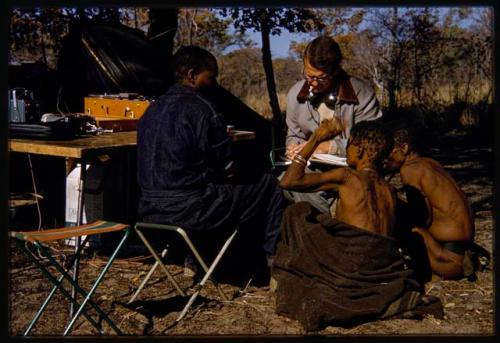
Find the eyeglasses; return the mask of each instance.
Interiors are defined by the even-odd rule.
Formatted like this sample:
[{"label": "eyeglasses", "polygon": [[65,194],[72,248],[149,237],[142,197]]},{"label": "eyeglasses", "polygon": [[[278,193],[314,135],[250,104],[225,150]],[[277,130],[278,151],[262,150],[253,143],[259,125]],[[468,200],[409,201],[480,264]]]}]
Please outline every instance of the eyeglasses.
[{"label": "eyeglasses", "polygon": [[318,83],[318,84],[322,84],[326,83],[331,80],[331,76],[327,75],[321,77],[309,76],[304,73],[306,72],[303,72],[303,76],[305,80],[309,83],[311,83],[314,81]]}]

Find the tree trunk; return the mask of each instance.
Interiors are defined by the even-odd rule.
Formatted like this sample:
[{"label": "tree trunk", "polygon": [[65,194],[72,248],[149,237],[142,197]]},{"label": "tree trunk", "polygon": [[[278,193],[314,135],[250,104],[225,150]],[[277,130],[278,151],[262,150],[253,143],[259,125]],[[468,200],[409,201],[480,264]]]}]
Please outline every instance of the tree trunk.
[{"label": "tree trunk", "polygon": [[44,63],[47,68],[49,68],[48,62],[46,54],[46,48],[45,41],[43,36],[43,32],[44,31],[40,30],[41,44],[42,56]]},{"label": "tree trunk", "polygon": [[278,130],[279,131],[284,129],[283,124],[282,116],[277,95],[273,68],[272,61],[270,46],[270,32],[264,20],[261,21],[262,50],[262,57],[263,65],[265,73],[268,92],[271,107],[273,116],[273,123]]},{"label": "tree trunk", "polygon": [[193,24],[192,14],[190,9],[188,9],[185,11],[186,17],[185,16],[187,31],[187,45],[191,45],[193,44],[192,39],[192,22]]},{"label": "tree trunk", "polygon": [[387,89],[389,99],[389,103],[388,105],[389,109],[389,113],[394,113],[397,107],[396,94],[398,69],[399,67],[397,55],[397,47],[396,43],[397,39],[397,19],[398,15],[397,11],[397,7],[393,8],[392,26],[391,30],[392,32],[392,36],[390,64],[390,68],[388,84]]}]

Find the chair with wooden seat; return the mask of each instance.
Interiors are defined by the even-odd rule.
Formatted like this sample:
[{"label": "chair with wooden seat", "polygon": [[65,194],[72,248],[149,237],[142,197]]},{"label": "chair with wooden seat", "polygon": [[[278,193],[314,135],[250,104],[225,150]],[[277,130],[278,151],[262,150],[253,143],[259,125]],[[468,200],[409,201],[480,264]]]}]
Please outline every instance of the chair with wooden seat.
[{"label": "chair with wooden seat", "polygon": [[135,225],[135,231],[156,261],[141,283],[136,291],[128,303],[132,303],[143,289],[159,265],[179,294],[186,297],[185,291],[181,289],[178,283],[173,276],[168,270],[162,260],[167,253],[166,249],[159,255],[145,236],[142,230],[148,230],[153,229],[174,232],[181,236],[200,265],[203,269],[205,273],[199,282],[193,287],[194,291],[187,303],[176,320],[178,322],[183,319],[186,314],[198,296],[201,290],[209,279],[210,279],[217,289],[222,299],[226,301],[229,300],[220,287],[217,282],[213,279],[212,274],[223,256],[238,232],[238,228],[235,228],[223,244],[210,266],[207,265],[185,230],[178,226],[152,223],[144,223],[140,222]]},{"label": "chair with wooden seat", "polygon": [[[24,337],[29,334],[39,319],[56,292],[58,290],[78,309],[70,319],[63,334],[68,335],[81,313],[93,326],[99,334],[105,334],[100,319],[104,320],[118,335],[123,334],[119,329],[91,298],[102,280],[109,269],[130,233],[131,229],[128,225],[101,220],[88,224],[40,231],[10,232],[10,237],[15,240],[17,247],[40,269],[43,274],[54,286],[44,301],[24,332]],[[82,289],[78,283],[68,272],[75,264],[79,263],[80,256],[83,248],[92,235],[101,234],[125,231],[121,239],[97,278],[88,292]],[[66,269],[53,257],[47,243],[81,236],[86,236],[75,252]],[[81,302],[62,286],[64,280],[68,281],[78,294],[85,299]],[[92,318],[88,312],[86,305],[90,305],[97,313],[99,320]],[[55,272],[51,271],[44,263],[44,259],[48,260],[50,266],[54,267]],[[30,248],[35,249],[37,253],[33,252]]]}]

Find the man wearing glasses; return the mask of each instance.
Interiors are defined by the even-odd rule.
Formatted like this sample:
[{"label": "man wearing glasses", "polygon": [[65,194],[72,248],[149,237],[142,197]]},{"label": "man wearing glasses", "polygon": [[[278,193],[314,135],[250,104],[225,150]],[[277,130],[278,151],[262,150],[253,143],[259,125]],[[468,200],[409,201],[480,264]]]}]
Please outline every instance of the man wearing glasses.
[{"label": "man wearing glasses", "polygon": [[[329,119],[335,116],[340,120],[342,127],[342,132],[337,136],[320,144],[314,153],[330,154],[345,157],[347,141],[354,124],[362,121],[379,119],[382,115],[374,90],[367,82],[347,74],[340,66],[342,55],[339,46],[332,37],[322,36],[315,39],[308,44],[304,53],[304,80],[299,81],[288,91],[287,100],[286,121],[288,129],[286,140],[286,155],[290,160],[300,151],[313,132],[318,128],[322,120]],[[322,192],[314,193],[307,193],[285,192],[286,196],[294,202],[303,201],[308,201],[322,212],[328,212],[332,198]]]}]

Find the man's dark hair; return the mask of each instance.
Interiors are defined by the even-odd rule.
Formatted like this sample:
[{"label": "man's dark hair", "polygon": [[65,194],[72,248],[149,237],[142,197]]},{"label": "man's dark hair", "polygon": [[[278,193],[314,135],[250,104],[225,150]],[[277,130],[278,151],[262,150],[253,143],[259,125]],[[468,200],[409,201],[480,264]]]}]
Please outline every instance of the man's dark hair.
[{"label": "man's dark hair", "polygon": [[185,78],[189,70],[193,68],[195,75],[205,70],[215,70],[217,66],[216,58],[208,51],[202,48],[195,46],[184,46],[179,48],[173,56],[172,61],[172,65],[174,76],[176,81],[179,81]]},{"label": "man's dark hair", "polygon": [[322,71],[328,74],[332,74],[339,66],[342,59],[342,56],[340,48],[337,42],[332,38],[328,36],[321,36],[311,41],[307,46],[304,53],[304,57],[313,67]]},{"label": "man's dark hair", "polygon": [[369,160],[379,169],[382,165],[382,161],[389,155],[393,147],[393,140],[390,134],[385,130],[384,130],[379,122],[371,121],[363,121],[353,126],[350,133],[351,140],[350,143],[364,148],[365,151],[368,155]]},{"label": "man's dark hair", "polygon": [[403,144],[407,144],[409,149],[412,151],[420,151],[421,147],[417,140],[418,132],[418,126],[416,123],[412,123],[406,120],[400,120],[388,124],[388,130],[392,136],[394,141],[394,146],[400,146]]}]

